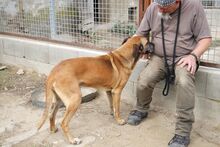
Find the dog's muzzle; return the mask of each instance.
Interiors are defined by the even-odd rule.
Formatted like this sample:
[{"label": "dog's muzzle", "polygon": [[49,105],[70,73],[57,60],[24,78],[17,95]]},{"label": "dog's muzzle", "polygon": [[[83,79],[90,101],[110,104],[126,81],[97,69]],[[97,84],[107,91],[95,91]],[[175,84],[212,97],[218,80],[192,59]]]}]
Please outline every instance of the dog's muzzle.
[{"label": "dog's muzzle", "polygon": [[145,48],[142,46],[140,47],[139,52],[141,54],[146,54],[153,53],[155,49],[155,45],[151,42],[149,42],[147,43]]},{"label": "dog's muzzle", "polygon": [[155,45],[151,42],[148,42],[146,46],[143,50],[142,53],[144,54],[153,53],[155,49]]}]

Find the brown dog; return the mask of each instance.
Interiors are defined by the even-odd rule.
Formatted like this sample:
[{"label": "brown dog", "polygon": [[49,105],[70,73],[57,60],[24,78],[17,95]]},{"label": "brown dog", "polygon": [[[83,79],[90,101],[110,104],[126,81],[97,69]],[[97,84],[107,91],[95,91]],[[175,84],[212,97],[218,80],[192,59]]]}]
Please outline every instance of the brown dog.
[{"label": "brown dog", "polygon": [[106,55],[99,56],[95,57],[84,57],[72,59],[68,59],[63,61],[55,67],[51,72],[46,82],[46,106],[41,120],[38,127],[38,131],[41,128],[45,121],[48,116],[48,112],[50,111],[49,117],[50,119],[50,131],[54,132],[58,131],[55,125],[55,117],[59,107],[63,102],[66,108],[66,111],[63,119],[61,125],[63,131],[70,143],[75,144],[79,144],[81,141],[77,138],[73,138],[70,133],[68,124],[79,106],[81,102],[81,95],[80,86],[84,86],[97,88],[101,88],[106,90],[109,100],[110,104],[110,108],[114,115],[116,122],[121,125],[125,124],[125,122],[120,116],[120,97],[122,90],[126,83],[139,57],[141,51],[146,47],[147,43],[147,38],[135,36],[128,39],[122,46]]}]

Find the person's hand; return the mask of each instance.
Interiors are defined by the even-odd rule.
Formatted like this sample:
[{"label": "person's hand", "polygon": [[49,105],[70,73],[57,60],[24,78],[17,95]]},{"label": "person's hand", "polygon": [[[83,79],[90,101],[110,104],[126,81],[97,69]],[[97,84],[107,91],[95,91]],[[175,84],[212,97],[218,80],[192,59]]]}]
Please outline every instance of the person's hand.
[{"label": "person's hand", "polygon": [[191,55],[187,55],[185,56],[179,60],[180,61],[176,64],[179,65],[181,66],[179,67],[183,67],[187,66],[187,71],[191,73],[193,76],[195,74],[197,66],[195,57],[194,57]]}]

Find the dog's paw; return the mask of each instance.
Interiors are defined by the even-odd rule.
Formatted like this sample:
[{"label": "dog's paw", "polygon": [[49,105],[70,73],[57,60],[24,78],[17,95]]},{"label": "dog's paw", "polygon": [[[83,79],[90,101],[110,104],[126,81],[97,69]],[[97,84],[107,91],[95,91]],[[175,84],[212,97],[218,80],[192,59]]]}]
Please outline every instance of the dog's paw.
[{"label": "dog's paw", "polygon": [[117,122],[119,125],[123,125],[127,123],[126,122],[124,119],[121,119],[117,120]]},{"label": "dog's paw", "polygon": [[74,138],[73,140],[70,140],[70,143],[75,145],[79,145],[82,141],[78,138]]},{"label": "dog's paw", "polygon": [[58,128],[53,128],[51,129],[50,130],[51,135],[52,134],[57,132],[58,130]]}]

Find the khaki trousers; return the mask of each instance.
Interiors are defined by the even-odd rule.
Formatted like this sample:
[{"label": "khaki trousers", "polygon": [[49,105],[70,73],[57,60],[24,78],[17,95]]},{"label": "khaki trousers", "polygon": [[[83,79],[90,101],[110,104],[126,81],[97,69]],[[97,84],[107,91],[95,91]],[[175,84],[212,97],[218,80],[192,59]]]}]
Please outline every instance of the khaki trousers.
[{"label": "khaki trousers", "polygon": [[[191,130],[192,128],[192,124],[194,121],[194,113],[193,113],[195,102],[195,77],[187,71],[185,67],[183,69],[179,66],[175,66],[175,71],[176,77],[175,81],[176,91],[176,115],[177,113],[176,119],[175,134],[181,135],[184,136],[190,135]],[[148,112],[152,98],[152,94],[155,86],[159,81],[163,80],[166,72],[166,70],[164,66],[164,59],[159,57],[155,55],[154,55],[149,59],[148,63],[144,69],[140,74],[138,79],[137,90],[136,97],[137,95],[137,101],[136,105],[134,109],[143,112]]]}]

